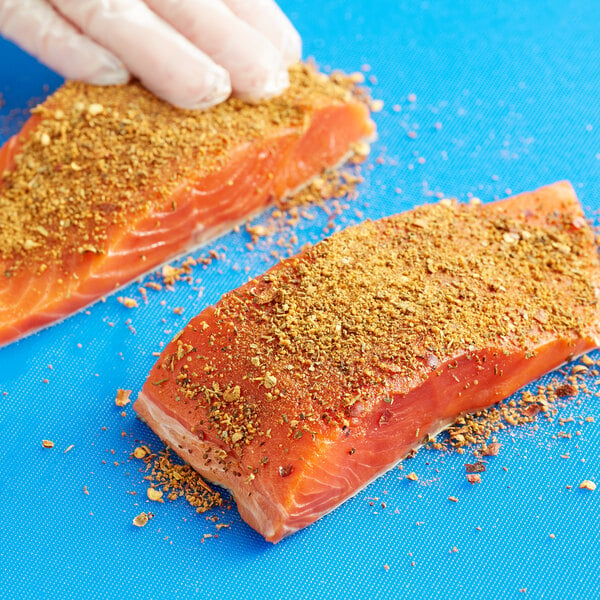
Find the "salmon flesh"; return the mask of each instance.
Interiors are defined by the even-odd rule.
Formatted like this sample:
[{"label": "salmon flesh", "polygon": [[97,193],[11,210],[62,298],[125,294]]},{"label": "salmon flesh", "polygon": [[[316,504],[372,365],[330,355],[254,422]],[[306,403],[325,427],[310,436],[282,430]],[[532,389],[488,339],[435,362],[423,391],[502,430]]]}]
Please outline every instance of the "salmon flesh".
[{"label": "salmon flesh", "polygon": [[0,346],[64,318],[154,268],[229,229],[306,184],[325,169],[337,165],[351,154],[354,145],[375,135],[368,103],[351,78],[340,75],[323,76],[304,64],[290,69],[291,86],[283,95],[253,106],[234,98],[207,111],[186,111],[167,105],[135,83],[104,88],[69,81],[35,110],[23,129],[0,149]]},{"label": "salmon flesh", "polygon": [[282,262],[202,311],[169,343],[155,365],[134,406],[140,417],[193,468],[212,482],[231,490],[242,518],[272,543],[310,524],[340,504],[465,413],[489,407],[569,359],[598,346],[600,338],[599,304],[600,272],[593,233],[570,184],[563,182],[494,203],[468,206],[448,200],[347,229]]}]

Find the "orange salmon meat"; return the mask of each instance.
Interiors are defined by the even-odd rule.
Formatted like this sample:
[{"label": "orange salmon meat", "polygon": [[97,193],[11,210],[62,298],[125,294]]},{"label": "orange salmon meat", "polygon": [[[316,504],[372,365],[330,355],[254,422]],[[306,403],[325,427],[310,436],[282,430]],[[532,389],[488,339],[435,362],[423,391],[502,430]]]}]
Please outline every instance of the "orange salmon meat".
[{"label": "orange salmon meat", "polygon": [[252,106],[234,98],[207,111],[186,111],[167,105],[135,83],[122,86],[100,87],[69,81],[35,110],[23,129],[0,149],[0,346],[58,321],[182,253],[217,236],[303,186],[327,168],[334,167],[350,156],[355,145],[375,135],[367,101],[349,76],[324,76],[305,64],[290,69],[291,86],[281,96]]},{"label": "orange salmon meat", "polygon": [[447,200],[376,221],[351,227],[282,262],[202,311],[170,342],[154,366],[134,406],[140,417],[195,470],[212,482],[231,490],[242,518],[269,541],[276,542],[319,519],[465,413],[489,407],[562,363],[600,345],[600,270],[593,232],[569,183],[562,182],[491,204],[467,205]]}]

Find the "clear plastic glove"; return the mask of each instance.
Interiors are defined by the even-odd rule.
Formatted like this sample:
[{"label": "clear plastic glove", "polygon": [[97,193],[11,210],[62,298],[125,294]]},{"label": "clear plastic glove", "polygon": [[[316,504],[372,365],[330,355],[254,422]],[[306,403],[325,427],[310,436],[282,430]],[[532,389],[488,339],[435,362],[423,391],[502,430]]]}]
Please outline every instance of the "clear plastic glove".
[{"label": "clear plastic glove", "polygon": [[103,85],[125,83],[132,74],[155,94],[176,105],[186,108],[206,108],[225,100],[231,93],[246,100],[254,101],[280,94],[289,84],[286,66],[301,59],[301,41],[297,32],[273,0],[0,0],[0,33],[67,78]]}]

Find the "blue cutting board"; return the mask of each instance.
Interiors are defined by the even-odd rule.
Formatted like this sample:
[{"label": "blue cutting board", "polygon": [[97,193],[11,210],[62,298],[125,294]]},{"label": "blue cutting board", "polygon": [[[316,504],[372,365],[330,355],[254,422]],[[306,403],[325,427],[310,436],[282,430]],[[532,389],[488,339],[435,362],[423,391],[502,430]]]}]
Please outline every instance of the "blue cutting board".
[{"label": "blue cutting board", "polygon": [[[503,432],[501,454],[490,461],[481,486],[467,484],[464,465],[473,457],[422,450],[404,467],[419,474],[420,483],[408,483],[398,469],[392,470],[321,521],[273,547],[242,522],[234,506],[208,513],[231,527],[221,529],[183,501],[149,505],[139,461],[128,458],[140,440],[161,449],[161,443],[127,406],[124,418],[114,403],[116,388],[139,390],[161,347],[193,314],[273,263],[266,248],[246,251],[247,232],[225,235],[207,248],[226,252],[227,258],[195,271],[196,285],[177,285],[174,291],[152,292],[144,305],[135,283],[121,293],[141,300],[139,309],[127,310],[113,296],[56,326],[0,350],[0,597],[5,598],[501,598],[598,598],[600,587],[600,493],[578,490],[581,479],[600,481],[600,399],[591,395],[568,402],[560,414],[576,420],[561,427],[557,421]],[[490,200],[566,178],[573,182],[590,218],[600,207],[600,45],[599,40],[600,4],[596,0],[498,1],[434,0],[281,2],[303,36],[306,56],[314,56],[321,66],[355,71],[365,64],[375,95],[386,103],[376,118],[379,133],[357,201],[336,223],[340,227],[360,220],[353,208],[374,219],[435,199],[435,194]],[[42,99],[61,80],[10,44],[0,40],[0,137],[16,131],[31,98]],[[310,208],[314,219],[301,222],[298,245],[323,238],[327,217],[321,208]],[[144,509],[156,515],[143,530],[132,527],[132,518]],[[40,448],[43,437],[55,441],[52,451]],[[172,312],[178,305],[186,308],[182,317]],[[578,422],[592,415],[598,423]]]}]

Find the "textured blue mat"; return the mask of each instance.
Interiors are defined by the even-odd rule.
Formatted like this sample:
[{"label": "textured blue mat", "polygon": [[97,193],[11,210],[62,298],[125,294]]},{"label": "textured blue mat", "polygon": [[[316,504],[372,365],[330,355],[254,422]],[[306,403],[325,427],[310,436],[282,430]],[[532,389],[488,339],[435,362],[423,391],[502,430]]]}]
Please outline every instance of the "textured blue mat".
[{"label": "textured blue mat", "polygon": [[[598,598],[600,593],[600,493],[577,490],[582,479],[600,480],[600,399],[593,397],[570,402],[560,413],[576,420],[561,427],[557,421],[502,433],[502,454],[491,460],[480,486],[467,484],[463,466],[471,457],[422,450],[409,464],[422,481],[411,485],[396,468],[326,518],[275,547],[267,543],[240,521],[235,507],[210,512],[232,527],[221,529],[183,502],[148,505],[140,463],[128,458],[140,439],[159,449],[161,443],[127,406],[125,418],[113,403],[117,387],[139,390],[161,346],[189,317],[270,264],[267,250],[246,251],[247,232],[223,236],[208,248],[227,248],[227,258],[195,271],[196,286],[178,285],[173,292],[149,292],[148,304],[129,311],[112,297],[50,329],[0,350],[0,598],[445,598]],[[356,207],[370,218],[397,212],[443,193],[466,199],[472,194],[486,201],[568,177],[573,182],[590,218],[600,206],[600,46],[598,35],[600,4],[594,0],[501,1],[489,3],[461,0],[286,1],[282,3],[304,36],[306,56],[313,55],[321,65],[353,71],[368,63],[375,95],[386,103],[376,118],[380,132]],[[18,129],[19,115],[32,97],[41,98],[61,81],[7,42],[0,41],[1,136]],[[299,244],[322,237],[327,217],[322,209],[312,208],[313,220],[302,221]],[[131,519],[143,509],[156,515],[144,529],[134,529]],[[352,208],[336,223],[359,221]],[[142,300],[135,283],[121,293]],[[43,437],[56,442],[52,451],[40,448]],[[591,415],[599,422],[579,424],[579,418]],[[186,307],[182,317],[172,313],[176,306]]]}]

